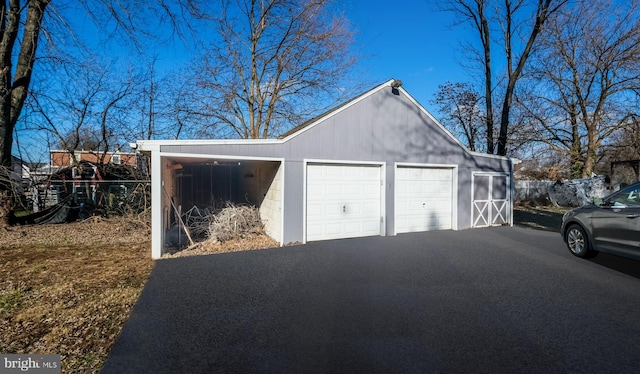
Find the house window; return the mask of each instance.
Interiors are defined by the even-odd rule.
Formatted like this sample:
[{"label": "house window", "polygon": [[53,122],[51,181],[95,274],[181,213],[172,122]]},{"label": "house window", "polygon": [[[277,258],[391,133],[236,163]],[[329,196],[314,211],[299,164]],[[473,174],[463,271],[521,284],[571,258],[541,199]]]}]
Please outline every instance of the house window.
[{"label": "house window", "polygon": [[111,163],[116,165],[120,165],[121,163],[121,156],[119,155],[115,155],[114,153],[111,158]]}]

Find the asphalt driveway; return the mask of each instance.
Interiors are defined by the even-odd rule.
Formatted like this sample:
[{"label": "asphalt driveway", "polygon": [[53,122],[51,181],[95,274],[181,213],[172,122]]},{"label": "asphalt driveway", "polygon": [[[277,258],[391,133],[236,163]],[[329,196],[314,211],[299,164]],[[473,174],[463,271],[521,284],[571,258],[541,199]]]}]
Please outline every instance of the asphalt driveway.
[{"label": "asphalt driveway", "polygon": [[309,243],[308,245],[158,261],[144,290],[103,369],[103,373],[377,373],[512,373],[587,372],[610,373],[637,372],[640,367],[640,263],[603,254],[592,260],[582,260],[571,256],[557,233],[509,227],[455,231],[443,231]]}]

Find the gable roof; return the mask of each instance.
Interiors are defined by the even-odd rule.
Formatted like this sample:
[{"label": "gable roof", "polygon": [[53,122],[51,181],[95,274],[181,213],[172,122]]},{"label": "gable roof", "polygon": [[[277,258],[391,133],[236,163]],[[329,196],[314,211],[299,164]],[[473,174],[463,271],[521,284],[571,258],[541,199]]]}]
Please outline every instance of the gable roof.
[{"label": "gable roof", "polygon": [[285,132],[277,137],[277,139],[285,139],[292,135],[297,133],[302,130],[320,121],[325,118],[329,117],[354,104],[368,96],[376,92],[382,88],[389,86],[396,79],[392,79],[367,91],[329,110],[328,111],[308,120],[301,124]]},{"label": "gable roof", "polygon": [[[326,119],[350,107],[383,89],[387,89],[391,87],[404,95],[444,133],[456,143],[467,153],[471,155],[493,158],[504,159],[510,159],[509,157],[496,155],[480,152],[472,151],[447,129],[425,108],[405,90],[401,86],[401,82],[395,79],[391,79],[377,86],[330,110],[303,123],[284,133],[277,138],[284,142],[289,140],[309,129],[321,123]],[[394,82],[400,83],[400,85],[394,84]]]},{"label": "gable roof", "polygon": [[447,129],[428,111],[420,104],[405,90],[396,83],[402,83],[394,79],[391,79],[325,112],[285,132],[276,138],[264,139],[212,139],[207,140],[203,139],[195,140],[138,140],[136,144],[140,146],[138,150],[145,151],[159,150],[159,146],[164,145],[213,144],[282,144],[287,142],[314,127],[320,124],[327,119],[351,107],[384,89],[393,88],[395,94],[402,94],[422,113],[426,116],[448,137],[459,146],[467,154],[474,156],[493,158],[506,160],[511,158],[505,156],[501,156],[479,152],[471,151],[456,137]]}]

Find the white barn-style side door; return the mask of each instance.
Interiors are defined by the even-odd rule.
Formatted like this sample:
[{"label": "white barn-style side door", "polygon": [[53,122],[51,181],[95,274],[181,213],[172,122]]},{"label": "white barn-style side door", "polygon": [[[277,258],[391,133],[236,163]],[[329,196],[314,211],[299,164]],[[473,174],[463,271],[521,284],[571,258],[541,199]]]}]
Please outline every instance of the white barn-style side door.
[{"label": "white barn-style side door", "polygon": [[472,204],[472,227],[478,227],[499,226],[509,224],[511,211],[509,175],[500,173],[473,173],[472,180],[473,187],[472,192],[473,199]]}]

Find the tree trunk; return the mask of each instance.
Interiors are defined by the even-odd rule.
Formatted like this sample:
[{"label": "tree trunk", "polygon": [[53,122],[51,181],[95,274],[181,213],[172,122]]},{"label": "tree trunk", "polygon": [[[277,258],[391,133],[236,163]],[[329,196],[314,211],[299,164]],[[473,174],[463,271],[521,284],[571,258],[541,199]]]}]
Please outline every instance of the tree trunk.
[{"label": "tree trunk", "polygon": [[[0,8],[2,18],[0,26],[0,131],[0,165],[11,168],[12,160],[12,155],[13,132],[27,96],[29,86],[31,79],[40,32],[45,9],[51,0],[29,0],[26,6],[26,19],[22,25],[21,16],[22,8],[19,0],[10,0],[8,9],[5,1]],[[10,201],[14,198],[10,179],[2,178],[0,185],[0,203],[4,206],[0,213],[0,221],[5,221],[8,217],[7,211],[11,211]],[[15,51],[18,33],[21,37],[21,43],[19,47],[19,53]],[[23,31],[18,31],[23,24]],[[13,64],[16,60],[15,71]]]},{"label": "tree trunk", "polygon": [[537,9],[535,22],[528,38],[526,45],[521,54],[518,60],[515,70],[511,70],[512,64],[512,52],[511,38],[513,34],[511,28],[511,18],[512,14],[509,7],[508,18],[509,24],[506,31],[505,40],[507,51],[508,77],[508,82],[503,103],[498,144],[498,155],[505,156],[508,138],[508,129],[510,122],[509,116],[516,84],[519,79],[527,61],[531,53],[537,37],[540,33],[545,22],[551,14],[558,10],[562,4],[566,3],[566,1],[560,1],[552,10],[551,5],[553,0],[539,0]]},{"label": "tree trunk", "polygon": [[506,150],[508,133],[508,129],[510,121],[509,117],[510,115],[510,110],[512,103],[513,93],[515,86],[515,80],[509,82],[505,94],[502,110],[500,126],[500,130],[498,140],[498,150],[497,154],[502,156],[506,156]]},{"label": "tree trunk", "polygon": [[597,155],[596,151],[599,145],[596,140],[596,136],[595,131],[589,129],[587,137],[587,144],[586,157],[582,174],[582,178],[587,178],[591,176],[595,168]]},{"label": "tree trunk", "polygon": [[[487,59],[485,69],[485,78],[486,82],[485,87],[485,95],[486,117],[486,133],[487,149],[487,153],[493,154],[494,150],[494,139],[493,135],[494,127],[493,116],[492,93],[492,83],[490,61],[490,57],[486,56]],[[488,48],[486,48],[487,52],[488,55]]]},{"label": "tree trunk", "polygon": [[492,77],[491,54],[491,47],[490,29],[489,24],[484,12],[484,1],[477,1],[479,21],[480,19],[479,29],[480,37],[483,45],[484,61],[485,87],[485,98],[486,120],[486,131],[487,153],[492,154],[494,151],[494,120],[493,113],[492,92],[493,86]]}]

